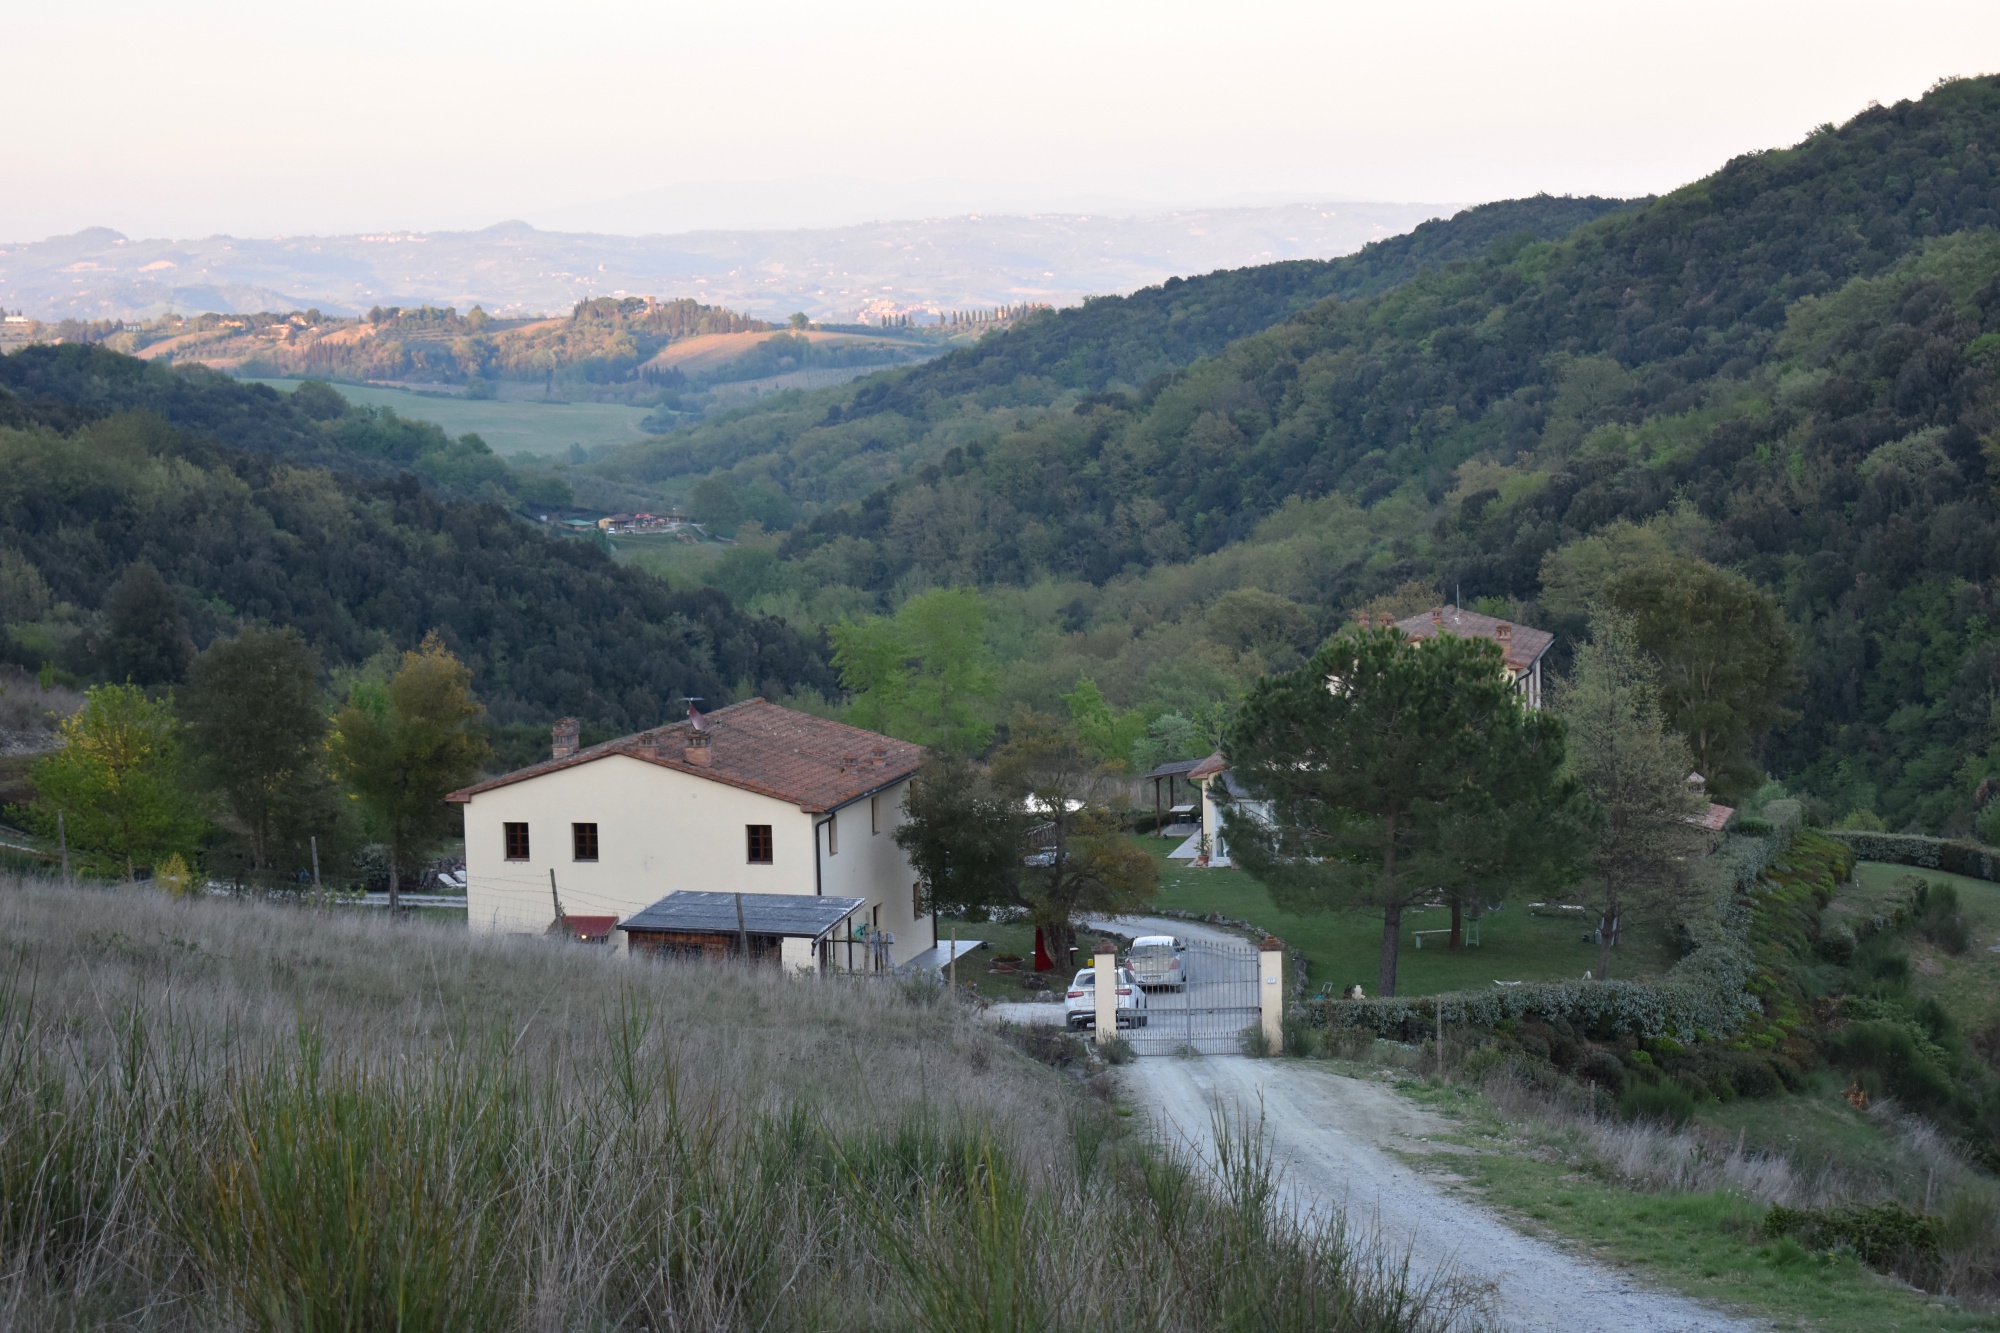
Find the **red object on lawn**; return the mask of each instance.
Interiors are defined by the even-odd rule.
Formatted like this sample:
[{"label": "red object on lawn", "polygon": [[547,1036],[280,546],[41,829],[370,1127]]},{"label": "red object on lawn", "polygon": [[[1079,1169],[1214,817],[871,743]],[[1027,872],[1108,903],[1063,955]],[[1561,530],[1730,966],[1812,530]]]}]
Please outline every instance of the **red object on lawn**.
[{"label": "red object on lawn", "polygon": [[1037,926],[1035,936],[1034,961],[1034,971],[1043,972],[1055,970],[1056,965],[1048,953],[1046,948],[1042,929]]}]

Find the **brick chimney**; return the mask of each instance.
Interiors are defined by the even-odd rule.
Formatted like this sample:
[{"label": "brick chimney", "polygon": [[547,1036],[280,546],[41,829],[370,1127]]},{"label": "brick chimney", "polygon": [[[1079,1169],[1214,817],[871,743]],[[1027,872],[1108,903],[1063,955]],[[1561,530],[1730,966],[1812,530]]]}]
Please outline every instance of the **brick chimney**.
[{"label": "brick chimney", "polygon": [[683,761],[694,766],[707,767],[711,765],[712,755],[712,733],[705,731],[690,731],[686,738],[686,747],[683,753]]},{"label": "brick chimney", "polygon": [[1434,606],[1430,612],[1430,618],[1435,629],[1441,627],[1443,616],[1443,606]]},{"label": "brick chimney", "polygon": [[552,725],[552,759],[562,760],[575,754],[579,748],[580,723],[576,717],[564,717]]},{"label": "brick chimney", "polygon": [[1494,635],[1497,641],[1504,646],[1511,644],[1513,629],[1512,625],[1505,622],[1501,622],[1495,626]]}]

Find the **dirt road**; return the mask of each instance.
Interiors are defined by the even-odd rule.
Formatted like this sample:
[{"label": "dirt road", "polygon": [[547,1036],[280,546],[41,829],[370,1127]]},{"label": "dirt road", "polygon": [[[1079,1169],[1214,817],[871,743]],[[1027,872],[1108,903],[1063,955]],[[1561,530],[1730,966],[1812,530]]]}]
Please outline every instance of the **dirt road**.
[{"label": "dirt road", "polygon": [[1767,1326],[1723,1315],[1687,1299],[1648,1288],[1611,1267],[1516,1231],[1436,1176],[1419,1173],[1395,1157],[1395,1151],[1424,1151],[1450,1124],[1409,1102],[1382,1083],[1343,1077],[1304,1062],[1215,1056],[1199,1058],[1156,1057],[1138,1060],[1121,1071],[1130,1095],[1150,1110],[1161,1137],[1213,1161],[1212,1115],[1219,1104],[1228,1115],[1261,1119],[1287,1203],[1325,1216],[1345,1209],[1350,1235],[1372,1234],[1389,1255],[1409,1254],[1412,1272],[1421,1276],[1446,1268],[1488,1290],[1489,1316],[1503,1329],[1536,1331],[1631,1330],[1643,1333],[1744,1333]]}]

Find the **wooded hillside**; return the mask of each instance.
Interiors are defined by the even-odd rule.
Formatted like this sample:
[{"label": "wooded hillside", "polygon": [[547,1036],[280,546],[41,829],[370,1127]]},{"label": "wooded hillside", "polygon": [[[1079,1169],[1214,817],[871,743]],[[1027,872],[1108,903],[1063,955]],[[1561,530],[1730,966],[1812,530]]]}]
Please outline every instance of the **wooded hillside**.
[{"label": "wooded hillside", "polygon": [[[354,666],[380,652],[409,649],[434,627],[473,670],[476,688],[497,722],[540,725],[567,712],[606,726],[639,728],[677,715],[683,694],[716,700],[832,685],[815,641],[768,617],[744,616],[716,589],[673,591],[655,578],[617,565],[593,543],[549,537],[501,505],[441,494],[402,468],[426,458],[397,451],[411,439],[461,448],[432,427],[342,407],[331,391],[282,395],[209,373],[155,368],[98,348],[32,348],[0,360],[0,627],[7,656],[32,670],[47,660],[89,679],[120,675],[120,635],[177,632],[196,647],[245,623],[296,626],[332,667]],[[157,568],[171,594],[148,629],[122,625],[105,611],[108,591],[136,561]]]},{"label": "wooded hillside", "polygon": [[[1489,599],[1497,611],[1574,635],[1592,590],[1636,560],[1669,553],[1737,570],[1779,598],[1799,643],[1798,720],[1770,738],[1764,761],[1838,813],[1871,810],[1895,826],[1964,830],[1975,817],[1974,789],[2000,760],[2000,653],[1993,581],[2000,533],[1992,492],[2000,454],[2000,170],[2000,82],[1987,78],[1942,84],[1923,100],[1870,109],[1791,148],[1749,155],[1667,197],[1595,218],[1554,241],[1509,235],[1496,219],[1470,257],[1431,268],[1381,247],[1334,266],[1351,286],[1285,316],[1317,291],[1291,266],[1226,275],[1045,318],[928,367],[872,380],[835,401],[747,415],[634,449],[625,466],[651,479],[710,470],[833,508],[788,535],[753,587],[769,604],[825,614],[864,595],[884,607],[927,585],[1058,589],[1066,634],[1028,655],[1090,668],[1117,705],[1148,706],[1146,674],[1217,638],[1204,619],[1222,595],[1251,587],[1289,600],[1320,634],[1372,597]],[[1064,331],[1116,325],[1094,341]]]}]

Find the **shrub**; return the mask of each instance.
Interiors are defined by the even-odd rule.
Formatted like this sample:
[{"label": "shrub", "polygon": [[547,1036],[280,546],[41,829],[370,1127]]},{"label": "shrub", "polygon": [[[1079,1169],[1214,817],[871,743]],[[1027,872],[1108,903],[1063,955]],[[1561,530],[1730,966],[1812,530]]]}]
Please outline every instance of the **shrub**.
[{"label": "shrub", "polygon": [[1917,1106],[1934,1109],[1950,1105],[1955,1090],[1939,1059],[1942,1054],[1932,1042],[1921,1037],[1910,1023],[1889,1019],[1878,1019],[1852,1023],[1833,1036],[1831,1044],[1838,1057],[1849,1066],[1875,1073],[1894,1095]]},{"label": "shrub", "polygon": [[1688,1089],[1672,1079],[1663,1079],[1657,1084],[1635,1083],[1626,1090],[1618,1104],[1619,1114],[1628,1120],[1654,1120],[1678,1127],[1693,1117],[1695,1099]]},{"label": "shrub", "polygon": [[1844,966],[1852,962],[1857,946],[1857,939],[1853,929],[1843,922],[1836,922],[1824,929],[1815,946],[1818,954],[1827,961]]},{"label": "shrub", "polygon": [[1312,1040],[1312,1028],[1300,1017],[1294,1015],[1285,1017],[1282,1024],[1282,1046],[1284,1054],[1297,1058],[1303,1058],[1311,1054]]},{"label": "shrub", "polygon": [[1811,1250],[1849,1249],[1871,1268],[1920,1280],[1934,1275],[1940,1251],[1940,1219],[1913,1212],[1894,1201],[1877,1205],[1820,1209],[1773,1206],[1763,1222],[1765,1233],[1773,1239],[1790,1236]]},{"label": "shrub", "polygon": [[1603,1087],[1615,1095],[1624,1089],[1627,1077],[1625,1066],[1614,1053],[1604,1050],[1593,1050],[1583,1061],[1577,1071],[1584,1078]]},{"label": "shrub", "polygon": [[1917,888],[1912,906],[1912,923],[1916,932],[1946,952],[1956,955],[1965,953],[1971,946],[1970,928],[1962,912],[1956,887],[1947,882],[1923,882]]}]

